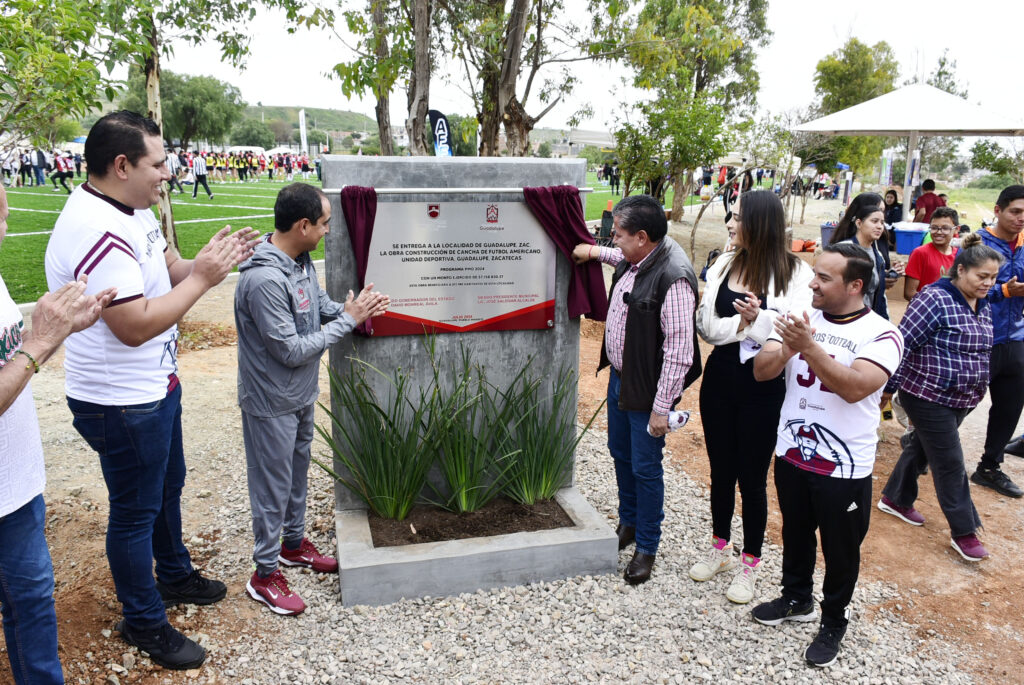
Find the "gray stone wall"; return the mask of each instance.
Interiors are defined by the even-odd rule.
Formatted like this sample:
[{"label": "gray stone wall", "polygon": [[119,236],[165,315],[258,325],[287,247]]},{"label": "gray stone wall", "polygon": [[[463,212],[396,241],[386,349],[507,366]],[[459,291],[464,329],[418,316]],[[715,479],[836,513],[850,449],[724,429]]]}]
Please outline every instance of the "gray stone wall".
[{"label": "gray stone wall", "polygon": [[[382,188],[499,188],[571,184],[582,188],[585,184],[585,160],[540,160],[516,158],[447,158],[326,156],[323,162],[323,187],[337,189],[349,184]],[[562,369],[578,370],[579,346],[579,320],[567,318],[566,297],[572,266],[566,258],[556,254],[556,310],[554,327],[546,330],[531,330],[438,334],[435,342],[440,359],[460,354],[460,345],[464,345],[478,363],[486,364],[488,381],[505,388],[531,356],[533,372],[543,377],[554,379]],[[336,373],[346,374],[353,355],[390,375],[397,366],[411,372],[415,383],[426,383],[433,377],[421,336],[396,336],[373,338],[350,336],[330,349],[330,365]],[[349,290],[357,291],[354,257],[338,194],[331,194],[332,218],[330,232],[326,239],[326,283],[331,298],[341,302]],[[508,194],[431,195],[412,193],[378,196],[378,203],[421,201],[511,201],[517,198]],[[336,484],[336,508],[344,510],[363,507],[363,503],[342,486]],[[376,283],[377,290],[388,293],[387,279]],[[379,379],[378,393],[386,395],[385,380]]]}]

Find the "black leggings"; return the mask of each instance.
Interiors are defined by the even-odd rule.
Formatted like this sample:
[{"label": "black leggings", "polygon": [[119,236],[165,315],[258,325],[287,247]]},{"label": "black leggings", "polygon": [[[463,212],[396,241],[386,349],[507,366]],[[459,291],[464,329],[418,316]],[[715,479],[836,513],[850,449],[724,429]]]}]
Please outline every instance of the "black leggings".
[{"label": "black leggings", "polygon": [[989,390],[991,402],[988,419],[984,452],[978,467],[998,469],[1004,460],[1003,454],[1006,445],[1013,436],[1024,406],[1024,343],[1020,341],[1007,341],[993,346],[990,361],[990,379]]},{"label": "black leggings", "polygon": [[725,540],[731,540],[731,526],[735,505],[735,490],[738,483],[742,498],[743,552],[760,558],[767,519],[766,479],[776,441],[780,411],[784,398],[785,385],[782,377],[761,383],[753,379],[753,360],[740,365],[737,343],[715,348],[709,358],[703,374],[700,392],[700,408],[707,451],[711,469],[711,503],[713,534]]}]

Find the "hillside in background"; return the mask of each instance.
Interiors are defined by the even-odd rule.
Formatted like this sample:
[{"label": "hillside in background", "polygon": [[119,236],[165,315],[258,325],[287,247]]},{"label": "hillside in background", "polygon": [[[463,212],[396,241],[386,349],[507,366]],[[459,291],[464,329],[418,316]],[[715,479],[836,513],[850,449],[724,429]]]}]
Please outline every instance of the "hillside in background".
[{"label": "hillside in background", "polygon": [[[330,131],[355,131],[364,129],[369,132],[376,131],[377,125],[374,119],[359,113],[330,109],[311,108],[305,107],[307,127]],[[298,124],[300,107],[280,106],[266,106],[250,105],[245,108],[244,115],[248,118],[267,121],[279,119],[291,124]]]}]

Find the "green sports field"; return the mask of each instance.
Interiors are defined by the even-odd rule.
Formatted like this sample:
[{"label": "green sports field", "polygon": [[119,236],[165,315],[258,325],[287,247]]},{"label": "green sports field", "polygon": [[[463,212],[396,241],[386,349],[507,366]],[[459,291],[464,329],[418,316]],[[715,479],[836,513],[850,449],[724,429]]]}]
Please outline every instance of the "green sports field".
[{"label": "green sports field", "polygon": [[[35,188],[7,188],[10,211],[8,232],[0,250],[0,272],[14,300],[19,303],[33,302],[45,292],[44,255],[50,232],[68,196],[62,189],[59,193],[52,192],[52,185]],[[225,224],[236,228],[250,226],[262,232],[273,231],[273,205],[277,193],[284,184],[264,180],[254,183],[210,184],[215,198],[209,199],[201,189],[197,198],[193,200],[190,194],[172,194],[171,199],[180,248],[183,256],[190,258]],[[314,258],[323,258],[322,246]]]},{"label": "green sports field", "polygon": [[[42,187],[9,188],[7,192],[11,211],[7,236],[0,249],[0,272],[13,299],[19,303],[35,302],[45,291],[44,255],[50,232],[67,198],[65,191],[54,193],[52,183]],[[225,224],[236,228],[250,226],[262,232],[273,231],[272,209],[277,193],[284,184],[262,179],[255,183],[211,183],[214,199],[209,199],[201,189],[197,199],[191,199],[191,186],[186,186],[187,194],[172,194],[171,200],[181,253],[189,259]],[[622,196],[612,194],[609,188],[600,184],[593,173],[588,173],[587,184],[595,191],[586,195],[586,219],[599,219],[610,201],[617,202]],[[323,257],[323,246],[313,256],[318,259]],[[666,199],[667,205],[672,203],[671,189]]]}]

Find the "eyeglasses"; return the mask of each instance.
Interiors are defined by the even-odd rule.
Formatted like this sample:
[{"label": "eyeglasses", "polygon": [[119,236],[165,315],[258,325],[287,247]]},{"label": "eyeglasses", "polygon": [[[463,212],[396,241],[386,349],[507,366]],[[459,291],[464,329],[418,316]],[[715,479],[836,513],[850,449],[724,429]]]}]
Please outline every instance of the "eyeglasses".
[{"label": "eyeglasses", "polygon": [[937,226],[933,225],[929,227],[930,232],[935,233],[953,232],[953,227],[945,226]]}]

